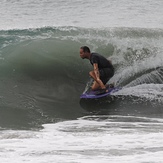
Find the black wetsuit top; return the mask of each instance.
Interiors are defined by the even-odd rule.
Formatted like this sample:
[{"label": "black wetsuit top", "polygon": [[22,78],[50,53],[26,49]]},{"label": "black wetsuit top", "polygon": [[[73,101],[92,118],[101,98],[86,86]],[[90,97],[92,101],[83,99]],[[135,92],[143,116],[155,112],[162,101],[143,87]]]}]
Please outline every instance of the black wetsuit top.
[{"label": "black wetsuit top", "polygon": [[100,78],[105,85],[109,79],[114,75],[114,68],[112,64],[107,59],[101,55],[97,53],[91,53],[90,62],[93,66],[94,63],[97,63],[98,65],[99,70],[100,74]]},{"label": "black wetsuit top", "polygon": [[109,62],[111,61],[109,61],[104,57],[101,55],[97,53],[91,53],[90,62],[92,65],[95,63],[99,64],[98,65],[99,70],[105,68],[107,68],[114,69],[112,64]]}]

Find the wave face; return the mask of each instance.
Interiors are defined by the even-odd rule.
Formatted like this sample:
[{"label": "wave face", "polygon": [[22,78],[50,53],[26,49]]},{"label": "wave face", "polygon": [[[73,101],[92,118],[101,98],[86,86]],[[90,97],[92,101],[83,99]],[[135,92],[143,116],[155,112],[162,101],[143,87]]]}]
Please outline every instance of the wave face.
[{"label": "wave face", "polygon": [[[89,61],[83,60],[79,57],[79,48],[84,45],[89,46],[92,51],[98,52],[111,59],[115,68],[115,74],[110,82],[114,82],[117,86],[124,88],[115,94],[115,97],[128,97],[135,96],[131,99],[145,99],[150,102],[153,100],[157,107],[162,103],[163,77],[163,50],[162,46],[163,38],[163,30],[157,29],[123,28],[89,29],[70,27],[44,27],[46,28],[15,30],[0,30],[0,82],[0,123],[1,127],[24,128],[40,126],[40,124],[58,121],[66,119],[75,119],[88,113],[79,105],[79,97],[84,89],[89,78],[87,73],[91,68]],[[132,103],[127,105],[129,98],[125,98],[121,104],[129,109],[132,105],[137,106]],[[119,104],[115,103],[114,108],[119,108]],[[139,104],[139,108],[143,108],[143,104]],[[107,103],[107,108],[110,106]],[[150,104],[151,108],[154,106]]]}]

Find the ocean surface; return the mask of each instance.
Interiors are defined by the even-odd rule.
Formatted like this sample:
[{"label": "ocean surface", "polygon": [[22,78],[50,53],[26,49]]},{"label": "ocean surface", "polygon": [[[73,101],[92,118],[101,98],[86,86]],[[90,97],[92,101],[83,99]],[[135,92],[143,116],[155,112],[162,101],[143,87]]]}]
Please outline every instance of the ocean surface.
[{"label": "ocean surface", "polygon": [[[163,159],[163,41],[163,0],[138,0],[134,1],[130,0],[99,1],[95,0],[54,0],[2,0],[0,6],[0,121],[0,162],[5,163],[88,163],[106,163],[110,162],[115,163],[161,163]],[[82,60],[79,55],[79,48],[84,45],[90,46],[91,51],[100,53],[112,61],[115,68],[115,74],[109,82],[114,82],[116,86],[122,89],[111,96],[97,100],[81,100],[80,97],[86,86],[89,79],[88,73],[92,68],[88,60]]]}]

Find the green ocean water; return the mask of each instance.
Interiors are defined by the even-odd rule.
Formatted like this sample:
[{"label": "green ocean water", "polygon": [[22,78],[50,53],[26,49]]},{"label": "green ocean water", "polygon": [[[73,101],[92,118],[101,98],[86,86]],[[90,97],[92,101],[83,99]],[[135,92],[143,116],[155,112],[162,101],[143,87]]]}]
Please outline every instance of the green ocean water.
[{"label": "green ocean water", "polygon": [[[98,163],[119,162],[124,163],[128,162],[137,163],[147,162],[158,163],[162,162],[163,112],[162,105],[163,93],[163,50],[162,46],[163,38],[163,0],[139,0],[135,1],[129,0],[100,1],[94,0],[54,0],[1,0],[0,13],[1,17],[0,22],[0,162],[7,163],[22,163],[26,162],[31,163],[64,163],[76,162],[81,163],[89,162]],[[82,60],[79,55],[79,48],[84,45],[89,46],[92,52],[98,52],[111,60],[115,68],[115,74],[109,82],[114,82],[117,87],[123,88],[111,96],[98,100],[81,100],[80,96],[89,81],[89,77],[88,72],[93,69],[88,60]]]},{"label": "green ocean water", "polygon": [[[138,114],[144,107],[144,99],[147,106],[143,112],[150,114],[154,112],[154,114],[159,115],[162,100],[163,79],[162,58],[162,48],[161,44],[163,34],[162,30],[132,28],[113,28],[100,30],[94,29],[89,29],[70,27],[49,27],[45,28],[20,30],[4,30],[0,31],[0,80],[0,101],[1,99],[0,108],[0,124],[2,128],[8,127],[11,128],[28,128],[39,127],[42,123],[56,122],[64,120],[73,119],[95,112],[95,114],[101,114],[101,112],[105,114]],[[88,72],[92,68],[88,60],[81,60],[79,53],[79,49],[81,45],[86,45],[90,47],[92,51],[100,53],[112,60],[115,70],[115,74],[110,82],[114,82],[117,87],[122,87],[123,89],[115,94],[114,100],[106,99],[102,101],[80,101],[80,94],[84,91],[86,84],[89,80]]]}]

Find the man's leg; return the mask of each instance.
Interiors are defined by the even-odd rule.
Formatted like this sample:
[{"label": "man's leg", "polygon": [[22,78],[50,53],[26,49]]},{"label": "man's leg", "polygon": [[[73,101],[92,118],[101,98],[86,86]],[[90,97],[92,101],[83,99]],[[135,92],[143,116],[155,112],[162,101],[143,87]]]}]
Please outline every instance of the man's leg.
[{"label": "man's leg", "polygon": [[95,90],[99,88],[100,87],[102,88],[100,89],[105,89],[106,88],[102,81],[101,81],[99,76],[97,80],[95,73],[93,72],[95,71],[91,71],[90,70],[89,75],[95,80],[92,86],[92,90]]},{"label": "man's leg", "polygon": [[100,89],[100,85],[95,81],[94,81],[91,87],[93,91],[99,89]]}]

